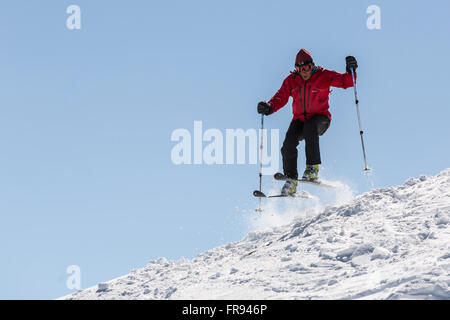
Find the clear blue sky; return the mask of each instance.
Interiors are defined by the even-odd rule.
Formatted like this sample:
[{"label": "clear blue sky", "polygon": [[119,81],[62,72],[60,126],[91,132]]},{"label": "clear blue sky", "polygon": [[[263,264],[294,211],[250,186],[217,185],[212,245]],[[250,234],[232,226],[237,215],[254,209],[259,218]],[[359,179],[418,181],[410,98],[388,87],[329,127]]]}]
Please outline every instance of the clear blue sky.
[{"label": "clear blue sky", "polygon": [[[353,54],[358,60],[358,91],[368,159],[375,187],[389,187],[421,174],[433,175],[448,167],[450,157],[448,120],[450,116],[448,80],[450,50],[448,38],[450,5],[448,1],[162,1],[44,1],[7,0],[0,2],[0,113],[0,299],[54,298],[73,292],[65,287],[67,265],[80,265],[82,289],[120,276],[161,256],[171,259],[190,258],[205,250],[243,237],[248,230],[236,206],[250,210],[258,204],[251,194],[258,184],[258,165],[173,165],[170,156],[174,143],[170,139],[173,129],[186,128],[192,132],[194,120],[201,120],[205,129],[258,128],[260,119],[256,112],[256,102],[271,98],[291,69],[296,54],[302,46],[310,51],[317,65],[344,72],[346,55]],[[321,140],[323,171],[328,177],[344,181],[362,193],[369,189],[365,176],[352,89],[334,89],[330,101],[333,125]],[[290,101],[288,106],[266,120],[266,128],[280,128],[280,146],[291,117]],[[71,3],[81,7],[81,30],[68,30],[66,9]],[[368,30],[366,8],[373,3],[381,8],[381,30]],[[299,166],[305,161],[301,148]],[[270,177],[265,177],[265,186],[270,185]]]}]

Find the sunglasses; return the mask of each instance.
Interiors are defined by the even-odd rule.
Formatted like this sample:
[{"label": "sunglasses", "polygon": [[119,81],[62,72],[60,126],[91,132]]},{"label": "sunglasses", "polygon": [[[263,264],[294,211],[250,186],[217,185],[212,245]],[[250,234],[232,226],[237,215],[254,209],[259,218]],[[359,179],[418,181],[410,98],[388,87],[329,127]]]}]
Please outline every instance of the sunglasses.
[{"label": "sunglasses", "polygon": [[311,70],[312,66],[312,62],[306,62],[302,63],[298,63],[294,65],[298,68],[299,71],[307,71]]}]

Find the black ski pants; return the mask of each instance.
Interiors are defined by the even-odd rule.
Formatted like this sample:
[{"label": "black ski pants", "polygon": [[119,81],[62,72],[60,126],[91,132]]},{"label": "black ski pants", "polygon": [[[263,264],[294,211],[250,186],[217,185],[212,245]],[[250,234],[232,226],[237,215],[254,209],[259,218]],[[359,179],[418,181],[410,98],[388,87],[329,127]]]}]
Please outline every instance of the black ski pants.
[{"label": "black ski pants", "polygon": [[319,137],[325,133],[330,124],[330,119],[324,115],[316,115],[303,122],[297,119],[292,121],[286,133],[285,139],[282,146],[281,151],[283,162],[283,166],[284,174],[291,178],[298,179],[297,162],[298,154],[297,147],[300,140],[305,140],[306,165],[310,165],[321,164],[319,141]]}]

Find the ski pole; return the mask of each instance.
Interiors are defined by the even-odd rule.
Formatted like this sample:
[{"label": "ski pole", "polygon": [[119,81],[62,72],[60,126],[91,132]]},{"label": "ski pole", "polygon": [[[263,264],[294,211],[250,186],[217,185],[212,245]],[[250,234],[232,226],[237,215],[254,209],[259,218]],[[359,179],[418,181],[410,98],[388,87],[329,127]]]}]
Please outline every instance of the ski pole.
[{"label": "ski pole", "polygon": [[[264,114],[261,114],[261,121],[260,140],[260,159],[259,178],[259,190],[261,193],[262,187],[262,164],[263,146],[263,137],[264,119]],[[259,198],[259,205],[258,209],[255,210],[262,213],[261,204],[261,198]]]},{"label": "ski pole", "polygon": [[355,70],[351,68],[352,80],[354,89],[355,101],[357,113],[358,122],[359,126],[362,148],[365,166],[364,171],[368,171],[371,169],[367,167],[367,163],[365,150],[363,136],[363,132],[360,117],[359,105],[359,101],[357,97],[356,78]]}]

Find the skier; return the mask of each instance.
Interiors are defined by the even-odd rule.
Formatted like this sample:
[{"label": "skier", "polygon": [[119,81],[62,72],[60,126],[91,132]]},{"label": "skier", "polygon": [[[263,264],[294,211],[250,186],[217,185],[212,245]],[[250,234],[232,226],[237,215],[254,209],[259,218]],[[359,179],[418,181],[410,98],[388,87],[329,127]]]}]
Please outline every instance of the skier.
[{"label": "skier", "polygon": [[306,168],[303,175],[303,179],[311,181],[317,181],[320,161],[319,136],[323,135],[329,127],[331,119],[328,101],[331,86],[345,89],[354,85],[351,72],[357,69],[357,60],[352,56],[346,56],[346,73],[341,73],[323,68],[314,64],[311,54],[306,49],[301,49],[296,56],[295,68],[285,80],[276,94],[267,102],[263,101],[258,103],[257,110],[259,114],[270,115],[285,106],[290,96],[292,96],[293,118],[287,131],[281,150],[284,174],[292,180],[287,180],[280,191],[284,195],[291,195],[296,193],[298,181],[297,160],[298,155],[297,148],[299,141],[305,140]]}]

